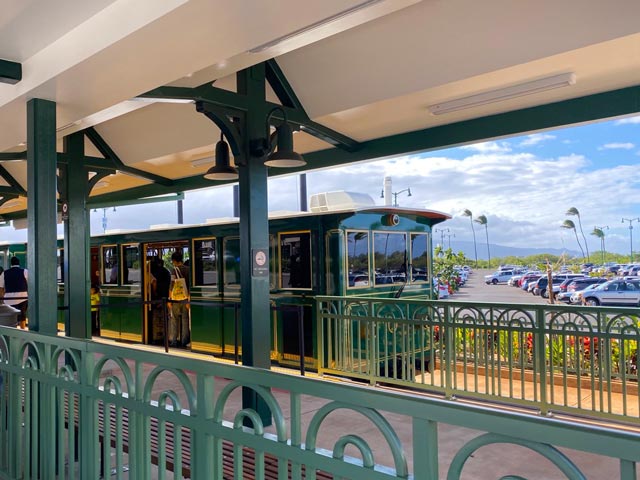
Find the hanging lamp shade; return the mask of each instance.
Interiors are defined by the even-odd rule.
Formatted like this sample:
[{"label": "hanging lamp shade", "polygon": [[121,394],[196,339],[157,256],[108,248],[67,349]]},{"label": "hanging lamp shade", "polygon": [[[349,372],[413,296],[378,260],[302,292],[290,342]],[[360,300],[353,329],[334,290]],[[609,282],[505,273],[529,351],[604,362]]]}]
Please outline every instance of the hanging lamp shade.
[{"label": "hanging lamp shade", "polygon": [[290,168],[303,166],[307,164],[302,155],[293,150],[293,133],[290,126],[287,124],[286,120],[276,128],[277,136],[277,149],[270,155],[264,163],[266,166],[278,168]]},{"label": "hanging lamp shade", "polygon": [[238,178],[238,173],[236,169],[230,165],[229,146],[221,137],[220,141],[216,143],[215,164],[205,173],[204,178],[211,180],[221,181],[224,180],[234,180]]}]

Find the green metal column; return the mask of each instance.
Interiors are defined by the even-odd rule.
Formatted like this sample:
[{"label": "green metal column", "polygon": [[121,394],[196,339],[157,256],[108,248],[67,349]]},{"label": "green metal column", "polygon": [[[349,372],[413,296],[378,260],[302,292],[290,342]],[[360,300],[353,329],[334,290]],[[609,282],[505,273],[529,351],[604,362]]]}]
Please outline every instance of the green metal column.
[{"label": "green metal column", "polygon": [[90,286],[90,225],[86,206],[88,182],[87,170],[83,167],[84,155],[84,133],[78,132],[64,138],[64,152],[68,154],[69,162],[63,170],[63,182],[62,201],[68,205],[67,218],[64,222],[64,243],[65,303],[69,308],[66,312],[65,325],[65,332],[67,336],[79,338],[91,338],[91,326],[89,292]]},{"label": "green metal column", "polygon": [[[263,158],[252,156],[250,145],[253,140],[266,138],[265,71],[264,63],[241,71],[237,76],[238,93],[246,95],[250,106],[247,112],[243,148],[245,155],[239,166],[239,205],[240,209],[241,283],[242,360],[244,365],[270,369],[270,347],[271,341],[270,320],[269,275],[255,275],[253,271],[253,256],[259,249],[268,255],[269,249],[267,171]],[[270,413],[253,390],[243,389],[243,407],[256,409],[265,423],[270,425]]]},{"label": "green metal column", "polygon": [[39,99],[32,99],[27,102],[27,174],[28,196],[28,269],[30,273],[28,280],[29,298],[29,328],[51,336],[57,334],[57,321],[56,228],[57,220],[56,197],[56,169],[57,165],[56,140],[56,102]]}]

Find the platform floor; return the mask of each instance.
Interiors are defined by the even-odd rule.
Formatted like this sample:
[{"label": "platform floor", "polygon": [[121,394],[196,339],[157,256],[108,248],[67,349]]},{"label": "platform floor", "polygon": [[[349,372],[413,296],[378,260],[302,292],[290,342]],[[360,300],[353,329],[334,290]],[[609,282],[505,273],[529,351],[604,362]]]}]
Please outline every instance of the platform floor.
[{"label": "platform floor", "polygon": [[[518,475],[529,480],[541,480],[566,479],[564,475],[548,461],[526,448],[507,444],[499,444],[491,446],[483,447],[470,458],[464,468],[461,479],[478,480],[494,480],[510,475]],[[357,435],[365,439],[373,449],[375,462],[387,466],[393,466],[393,461],[390,452],[384,439],[367,419],[349,412],[337,411],[330,415],[321,428],[318,440],[318,447],[332,450],[335,441],[341,436],[348,433]],[[452,459],[465,443],[484,432],[450,425],[440,424],[438,430],[439,470],[439,479],[445,479]],[[596,480],[619,478],[620,467],[617,460],[567,449],[560,449],[590,479]],[[406,455],[411,475],[414,456],[423,454],[411,450],[412,431],[410,417],[382,412],[397,432],[406,450]],[[303,417],[303,438],[307,427],[314,415],[327,401],[321,399],[305,396],[302,401]],[[225,419],[231,420],[241,404],[240,391],[235,391],[225,411]],[[158,378],[154,393],[177,387],[173,376]],[[288,392],[275,390],[274,394],[280,403],[286,418],[289,418],[290,409]],[[211,356],[197,354],[180,350],[171,350],[169,355],[191,356],[195,358],[213,360]],[[217,394],[230,380],[217,377],[215,384]],[[298,375],[295,370],[273,368],[285,374]],[[348,448],[346,454],[355,457],[359,457],[357,450]],[[157,351],[159,347],[136,346],[135,348],[147,349]],[[343,381],[325,377],[324,381]],[[149,373],[154,366],[150,365],[145,373]],[[623,425],[619,428],[634,429]],[[273,427],[269,427],[267,431],[273,432]],[[309,373],[310,378],[318,376]]]}]

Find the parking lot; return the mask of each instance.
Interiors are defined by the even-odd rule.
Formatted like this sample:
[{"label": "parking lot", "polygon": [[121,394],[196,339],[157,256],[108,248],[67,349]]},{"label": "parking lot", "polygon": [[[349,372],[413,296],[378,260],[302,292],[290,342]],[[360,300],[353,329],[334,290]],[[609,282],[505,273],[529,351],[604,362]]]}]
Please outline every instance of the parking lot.
[{"label": "parking lot", "polygon": [[526,303],[543,304],[548,303],[548,300],[524,291],[519,288],[509,286],[505,284],[491,285],[484,284],[484,276],[495,272],[495,269],[478,269],[473,271],[465,285],[461,287],[459,291],[450,296],[447,300],[452,301],[504,302],[505,303]]}]

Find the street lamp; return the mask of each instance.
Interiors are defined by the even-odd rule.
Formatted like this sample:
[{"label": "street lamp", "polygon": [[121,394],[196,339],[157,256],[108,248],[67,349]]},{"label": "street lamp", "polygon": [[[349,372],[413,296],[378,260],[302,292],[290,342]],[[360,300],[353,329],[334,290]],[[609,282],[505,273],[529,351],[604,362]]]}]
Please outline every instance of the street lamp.
[{"label": "street lamp", "polygon": [[454,237],[455,239],[455,234],[447,234],[448,240],[448,248],[451,249],[451,237]]},{"label": "street lamp", "polygon": [[[399,206],[397,200],[398,195],[403,194],[401,193],[407,192],[407,196],[410,197],[412,196],[410,188],[406,188],[408,189],[404,189],[397,192],[392,192],[393,197],[394,201],[393,206],[397,207]],[[381,193],[380,198],[384,198],[384,190],[382,190]]]},{"label": "street lamp", "polygon": [[602,233],[601,241],[602,257],[602,263],[604,267],[605,259],[605,239],[604,230],[607,229],[608,231],[609,227],[607,226],[594,226],[595,231],[596,230],[600,230]]},{"label": "street lamp", "polygon": [[434,229],[434,233],[440,233],[441,237],[441,241],[440,244],[444,249],[444,238],[445,232],[450,232],[450,229],[448,228],[444,228],[446,229]]},{"label": "street lamp", "polygon": [[633,219],[622,218],[622,223],[627,222],[629,222],[630,243],[630,262],[633,263],[633,252],[632,233],[633,228],[632,223],[633,221],[640,222],[640,218],[631,218]]}]

